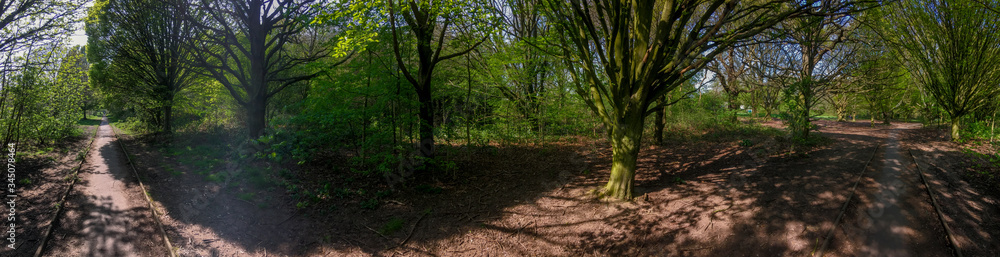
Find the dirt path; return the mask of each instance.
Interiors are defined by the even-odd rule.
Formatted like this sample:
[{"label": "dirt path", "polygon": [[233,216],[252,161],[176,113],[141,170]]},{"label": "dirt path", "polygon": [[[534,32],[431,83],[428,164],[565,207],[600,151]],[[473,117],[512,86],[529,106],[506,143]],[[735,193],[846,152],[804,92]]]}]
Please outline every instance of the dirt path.
[{"label": "dirt path", "polygon": [[858,255],[869,256],[951,256],[948,245],[943,236],[943,228],[939,222],[918,174],[906,148],[902,148],[899,136],[907,130],[918,128],[919,124],[899,124],[888,130],[883,148],[876,164],[862,180],[863,186],[858,189],[858,200],[851,203],[853,208],[849,210],[848,218],[839,227],[845,235],[841,239],[848,251]]},{"label": "dirt path", "polygon": [[906,250],[905,239],[895,228],[910,226],[900,205],[901,195],[905,194],[909,187],[903,184],[901,178],[905,161],[900,153],[899,144],[896,130],[892,130],[889,134],[885,150],[882,169],[880,176],[876,178],[877,182],[883,185],[877,194],[877,201],[868,207],[867,213],[872,220],[871,237],[865,244],[862,252],[870,255],[891,256],[910,256]]},{"label": "dirt path", "polygon": [[67,200],[64,215],[60,219],[44,254],[48,256],[167,256],[168,252],[152,218],[151,213],[139,187],[105,118],[99,128],[98,136],[84,168],[80,171],[79,180]]}]

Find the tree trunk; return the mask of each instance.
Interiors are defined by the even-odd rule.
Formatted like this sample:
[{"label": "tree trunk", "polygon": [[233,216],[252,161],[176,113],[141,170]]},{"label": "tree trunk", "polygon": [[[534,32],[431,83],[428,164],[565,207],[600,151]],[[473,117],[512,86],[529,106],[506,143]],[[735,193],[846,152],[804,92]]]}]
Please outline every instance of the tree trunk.
[{"label": "tree trunk", "polygon": [[164,107],[164,115],[163,132],[167,134],[171,134],[172,132],[172,105],[168,100],[168,105],[167,103]]},{"label": "tree trunk", "polygon": [[802,92],[799,98],[802,105],[799,116],[795,122],[799,125],[798,132],[800,139],[806,139],[809,137],[810,127],[810,115],[809,100],[807,95],[806,90],[809,90],[808,86],[804,86],[801,92]]},{"label": "tree trunk", "polygon": [[[665,127],[665,106],[660,106],[655,112],[655,121],[654,136],[655,144],[659,145],[663,144],[663,131]],[[660,103],[665,102],[664,100]]]},{"label": "tree trunk", "polygon": [[837,122],[844,122],[846,121],[847,111],[846,107],[844,106],[837,106],[836,110],[837,112]]},{"label": "tree trunk", "polygon": [[600,195],[622,200],[630,200],[632,197],[634,181],[643,128],[644,115],[633,112],[625,111],[626,118],[622,120],[625,123],[619,125],[614,128],[611,137],[613,154],[611,175],[609,181],[603,189]]},{"label": "tree trunk", "polygon": [[995,127],[996,113],[994,112],[993,116],[992,116],[990,124],[991,124],[990,136],[990,140],[988,141],[992,143],[994,140],[995,131]]},{"label": "tree trunk", "polygon": [[958,141],[960,138],[960,117],[956,116],[953,116],[951,122],[951,141]]},{"label": "tree trunk", "polygon": [[737,113],[738,113],[740,109],[736,102],[737,102],[738,97],[739,93],[738,91],[736,92],[728,92],[727,95],[728,99],[727,99],[730,112],[731,116],[730,120],[733,122],[737,122]]},{"label": "tree trunk", "polygon": [[247,112],[248,124],[247,128],[248,130],[248,136],[252,139],[256,139],[263,135],[264,130],[266,125],[265,123],[266,109],[266,99],[262,97],[254,97],[246,108]]},{"label": "tree trunk", "polygon": [[420,118],[419,133],[420,140],[419,147],[421,157],[428,159],[434,159],[434,136],[433,132],[434,122],[434,110],[431,99],[431,91],[428,83],[418,91],[418,98],[420,106],[419,109],[419,120]]},{"label": "tree trunk", "polygon": [[467,61],[467,76],[468,88],[467,92],[465,105],[466,125],[466,145],[471,145],[472,138],[471,137],[472,116],[471,99],[472,88],[471,67],[471,55],[466,55]]}]

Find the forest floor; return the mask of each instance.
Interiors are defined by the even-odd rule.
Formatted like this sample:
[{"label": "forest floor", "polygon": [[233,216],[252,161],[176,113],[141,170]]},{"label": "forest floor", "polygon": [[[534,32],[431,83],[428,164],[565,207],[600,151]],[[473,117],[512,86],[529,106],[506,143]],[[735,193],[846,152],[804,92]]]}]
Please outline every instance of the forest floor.
[{"label": "forest floor", "polygon": [[[792,151],[783,137],[751,130],[675,138],[662,145],[645,146],[640,155],[634,202],[595,200],[588,192],[604,184],[610,169],[610,151],[604,142],[582,137],[541,144],[526,143],[475,147],[441,145],[439,154],[456,168],[449,173],[417,174],[421,178],[393,191],[375,178],[350,173],[345,160],[330,159],[331,166],[307,166],[298,170],[261,161],[248,161],[235,143],[207,135],[175,135],[171,145],[151,144],[149,139],[125,137],[124,141],[163,218],[167,234],[179,256],[673,256],[801,256],[816,253],[833,230],[824,256],[947,256],[954,253],[918,172],[924,173],[963,254],[970,256],[996,256],[1000,247],[1000,208],[997,169],[989,157],[973,153],[997,151],[988,144],[947,142],[945,130],[920,128],[919,124],[872,125],[866,122],[817,121],[818,132],[826,138],[813,147]],[[834,225],[857,181],[858,186],[840,222]],[[779,122],[768,121],[762,125],[780,128]]]}]

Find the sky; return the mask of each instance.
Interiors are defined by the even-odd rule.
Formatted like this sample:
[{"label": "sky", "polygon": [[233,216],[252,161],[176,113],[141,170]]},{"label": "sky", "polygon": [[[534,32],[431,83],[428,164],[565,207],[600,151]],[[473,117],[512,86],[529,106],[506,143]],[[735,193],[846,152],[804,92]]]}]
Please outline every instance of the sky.
[{"label": "sky", "polygon": [[[76,24],[76,29],[74,33],[70,37],[70,45],[76,46],[81,45],[86,45],[87,39],[84,29],[84,24],[82,20]],[[83,5],[85,6],[83,10],[84,14],[81,17],[85,16],[88,9],[93,5],[93,1],[88,1]]]},{"label": "sky", "polygon": [[81,26],[81,29],[78,29],[70,38],[71,42],[69,44],[73,46],[86,45],[87,41],[87,38]]}]

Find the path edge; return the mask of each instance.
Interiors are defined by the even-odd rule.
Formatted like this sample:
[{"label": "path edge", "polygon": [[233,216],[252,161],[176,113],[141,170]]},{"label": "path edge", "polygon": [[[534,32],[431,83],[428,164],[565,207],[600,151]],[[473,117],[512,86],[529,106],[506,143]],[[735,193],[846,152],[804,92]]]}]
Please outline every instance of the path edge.
[{"label": "path edge", "polygon": [[160,219],[158,212],[142,181],[126,148],[122,142],[115,127],[109,123],[116,140],[119,144],[134,175],[137,180],[144,197],[146,199],[150,209],[152,211],[154,220],[157,225],[165,243],[170,257],[176,257],[173,247],[165,230]]},{"label": "path edge", "polygon": [[64,205],[69,193],[79,179],[78,177],[78,173],[87,159],[100,130],[100,124],[94,129],[94,133],[92,136],[91,141],[88,145],[83,158],[74,170],[72,174],[73,179],[72,181],[62,195],[59,202],[56,207],[55,213],[52,218],[39,246],[36,250],[33,256],[35,257],[39,257],[43,251],[59,217],[65,207]]},{"label": "path edge", "polygon": [[923,172],[920,167],[920,166],[911,150],[907,150],[913,162],[916,167],[922,181],[934,207],[940,221],[947,235],[949,242],[953,248],[957,257],[964,257],[957,243],[957,241],[952,231],[947,223],[945,219],[946,217],[941,210],[941,208],[937,202],[932,189],[926,179]]},{"label": "path edge", "polygon": [[841,209],[841,210],[834,222],[833,226],[824,239],[822,244],[816,252],[811,255],[818,257],[822,257],[830,241],[834,234],[839,223],[842,219],[853,197],[856,193],[856,189],[859,183],[864,176],[867,169],[871,162],[877,154],[879,149],[881,148],[881,144],[875,146],[875,148],[870,158],[861,171],[852,187],[851,192]]}]

